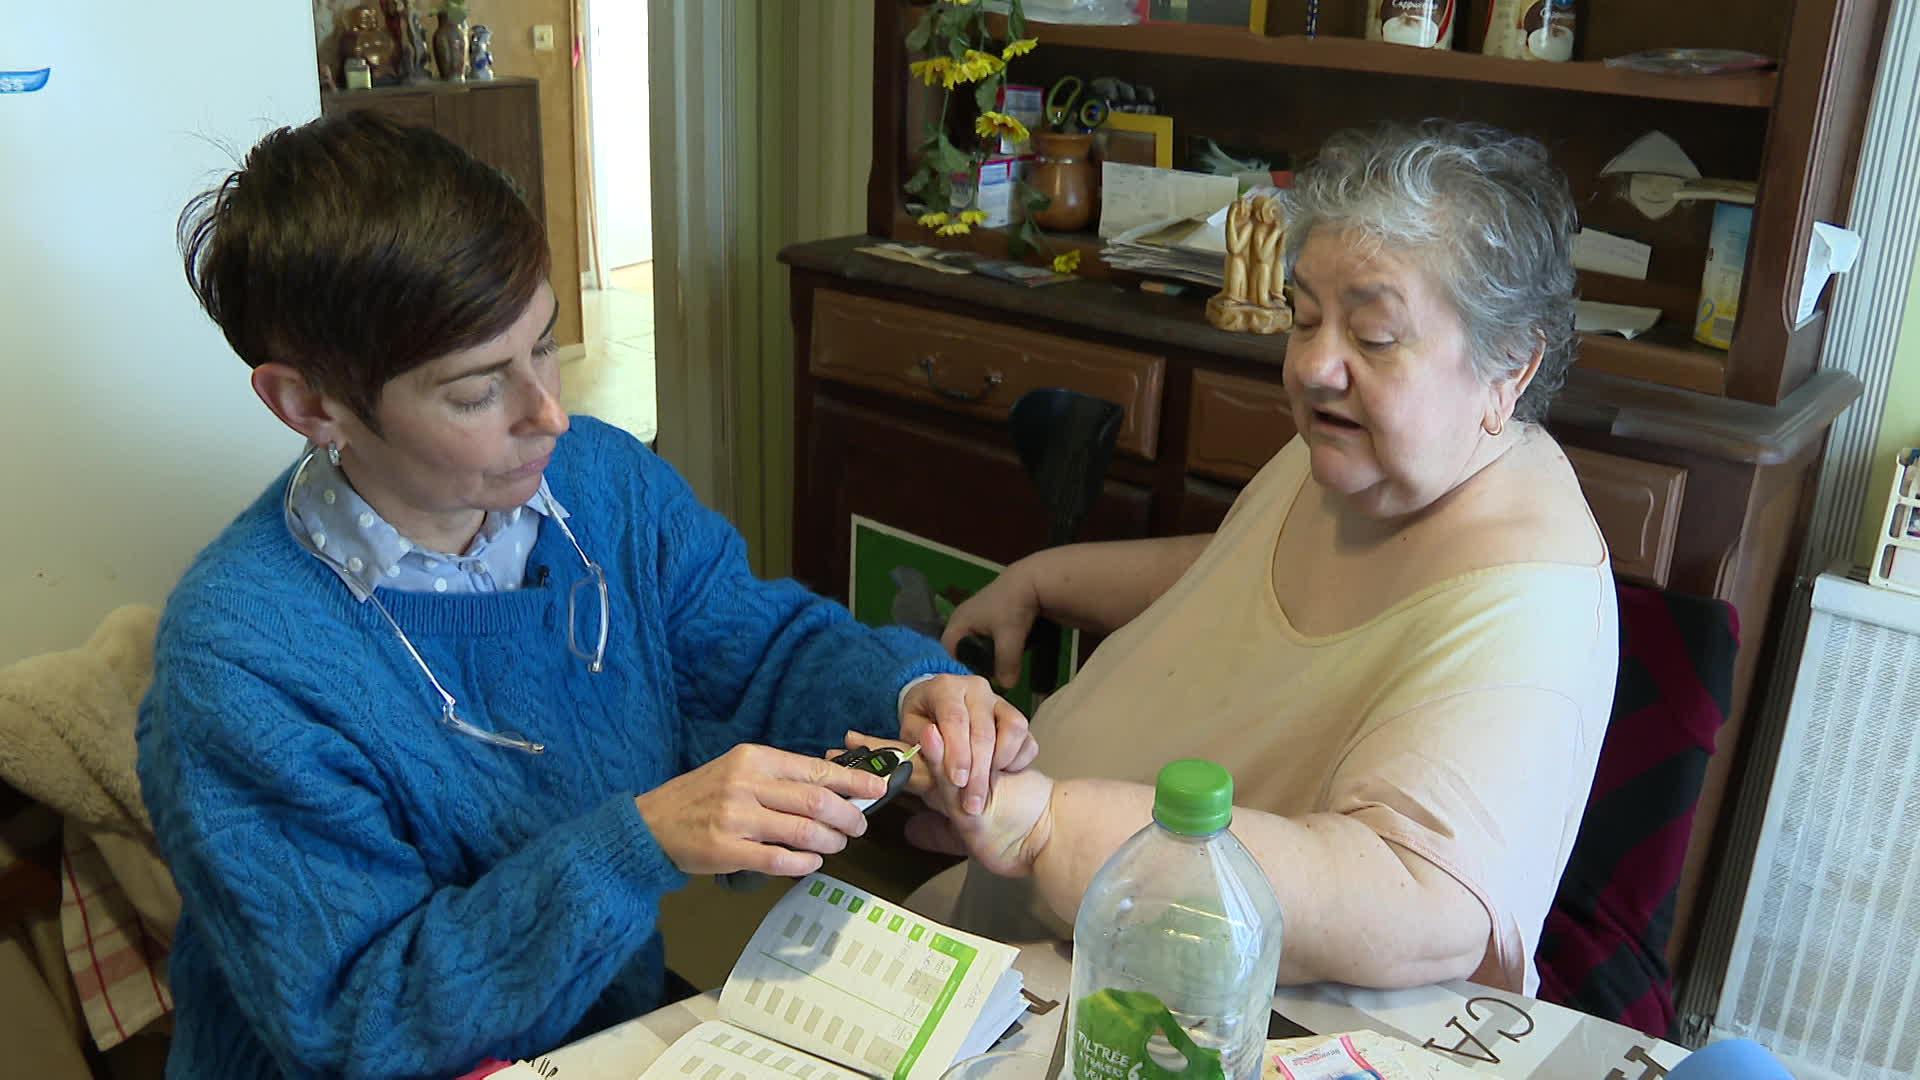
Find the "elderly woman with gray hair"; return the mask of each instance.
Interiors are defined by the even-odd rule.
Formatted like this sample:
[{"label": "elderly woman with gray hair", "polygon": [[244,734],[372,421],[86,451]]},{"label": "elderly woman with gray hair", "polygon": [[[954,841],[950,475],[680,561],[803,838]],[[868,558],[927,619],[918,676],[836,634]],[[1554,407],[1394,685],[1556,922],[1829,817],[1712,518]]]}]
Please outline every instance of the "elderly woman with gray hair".
[{"label": "elderly woman with gray hair", "polygon": [[951,786],[935,779],[916,838],[974,856],[955,919],[1003,936],[1066,928],[1093,873],[1149,817],[1154,773],[1168,760],[1195,755],[1223,762],[1236,778],[1235,831],[1267,869],[1286,918],[1281,979],[1398,987],[1460,977],[1527,993],[1538,983],[1531,956],[1581,818],[1611,704],[1618,656],[1616,603],[1605,544],[1562,449],[1539,422],[1573,355],[1572,204],[1566,184],[1538,143],[1484,127],[1432,124],[1335,137],[1291,189],[1285,254],[1297,313],[1283,372],[1298,434],[1248,485],[1217,534],[1055,548],[1024,559],[955,612],[947,639],[987,632],[1010,657],[1038,614],[1112,637],[1034,719],[1043,749],[1034,769],[998,782],[985,815],[959,814]]}]

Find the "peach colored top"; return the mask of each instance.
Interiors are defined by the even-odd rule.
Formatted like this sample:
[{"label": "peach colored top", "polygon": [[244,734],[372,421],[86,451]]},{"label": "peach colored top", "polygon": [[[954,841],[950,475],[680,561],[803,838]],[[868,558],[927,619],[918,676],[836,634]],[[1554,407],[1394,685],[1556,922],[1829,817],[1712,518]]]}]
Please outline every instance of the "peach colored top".
[{"label": "peach colored top", "polygon": [[[1610,567],[1538,562],[1503,565],[1439,581],[1349,631],[1315,638],[1296,631],[1276,598],[1271,569],[1280,529],[1309,473],[1305,443],[1295,439],[1259,473],[1201,557],[1165,595],[1101,646],[1085,668],[1040,710],[1032,727],[1042,747],[1037,766],[1057,778],[1102,777],[1151,784],[1162,763],[1190,755],[1219,761],[1235,775],[1235,804],[1289,817],[1324,811],[1348,815],[1457,878],[1486,906],[1493,929],[1475,981],[1531,994],[1538,983],[1532,956],[1582,816],[1611,707],[1618,657],[1617,605]],[[959,915],[977,922],[986,909],[1032,908],[1022,882],[985,882],[972,873]]]}]

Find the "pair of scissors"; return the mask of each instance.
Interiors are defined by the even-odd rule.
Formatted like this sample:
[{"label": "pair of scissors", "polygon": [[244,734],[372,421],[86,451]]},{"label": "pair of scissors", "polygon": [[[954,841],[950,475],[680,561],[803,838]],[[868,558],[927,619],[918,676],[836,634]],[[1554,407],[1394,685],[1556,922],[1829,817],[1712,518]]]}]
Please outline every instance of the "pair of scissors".
[{"label": "pair of scissors", "polygon": [[1099,127],[1106,120],[1109,110],[1107,102],[1096,97],[1088,97],[1082,100],[1084,85],[1080,77],[1068,75],[1058,80],[1049,91],[1045,105],[1045,116],[1050,126],[1059,131],[1085,133]]}]

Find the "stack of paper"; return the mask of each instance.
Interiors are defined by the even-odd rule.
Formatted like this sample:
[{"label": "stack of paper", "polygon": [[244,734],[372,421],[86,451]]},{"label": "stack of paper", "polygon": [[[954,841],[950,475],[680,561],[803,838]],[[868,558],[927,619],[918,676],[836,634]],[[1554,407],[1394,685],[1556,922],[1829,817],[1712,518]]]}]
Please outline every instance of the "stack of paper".
[{"label": "stack of paper", "polygon": [[1172,278],[1218,288],[1224,284],[1225,224],[1227,209],[1239,192],[1234,178],[1105,162],[1103,166],[1100,235],[1108,240],[1101,257],[1110,266],[1151,276]]},{"label": "stack of paper", "polygon": [[1112,238],[1101,254],[1102,260],[1112,267],[1151,276],[1171,278],[1217,288],[1224,285],[1225,225],[1225,208],[1203,218],[1149,223]]}]

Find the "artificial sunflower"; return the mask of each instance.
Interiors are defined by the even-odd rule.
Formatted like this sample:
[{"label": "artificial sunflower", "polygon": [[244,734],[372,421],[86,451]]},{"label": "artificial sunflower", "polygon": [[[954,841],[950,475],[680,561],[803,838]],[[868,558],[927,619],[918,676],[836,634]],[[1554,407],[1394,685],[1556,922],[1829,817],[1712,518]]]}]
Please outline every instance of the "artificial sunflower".
[{"label": "artificial sunflower", "polygon": [[953,221],[939,227],[935,231],[938,236],[946,237],[969,234],[972,226],[962,221]]},{"label": "artificial sunflower", "polygon": [[1077,250],[1071,250],[1056,256],[1052,261],[1052,268],[1055,273],[1062,274],[1072,274],[1078,270],[1081,260],[1081,252]]},{"label": "artificial sunflower", "polygon": [[968,81],[974,81],[997,74],[1005,69],[1005,61],[997,55],[975,49],[967,49],[959,65],[969,76]]},{"label": "artificial sunflower", "polygon": [[925,85],[931,87],[937,80],[943,83],[950,90],[957,80],[957,64],[949,57],[936,57],[929,59],[910,63],[910,71],[914,77],[922,79]]},{"label": "artificial sunflower", "polygon": [[1037,38],[1022,38],[1010,41],[1001,53],[1004,60],[1011,60],[1031,52],[1037,45]]},{"label": "artificial sunflower", "polygon": [[985,212],[977,209],[969,209],[960,213],[957,218],[958,223],[971,227],[985,223],[987,216]]},{"label": "artificial sunflower", "polygon": [[1030,133],[1024,123],[1017,118],[1005,113],[996,111],[989,111],[981,113],[975,124],[976,133],[985,139],[998,135],[1004,135],[1017,142],[1023,142],[1029,139]]},{"label": "artificial sunflower", "polygon": [[920,216],[917,220],[918,225],[929,228],[935,228],[947,224],[950,216],[944,212],[931,212]]}]

